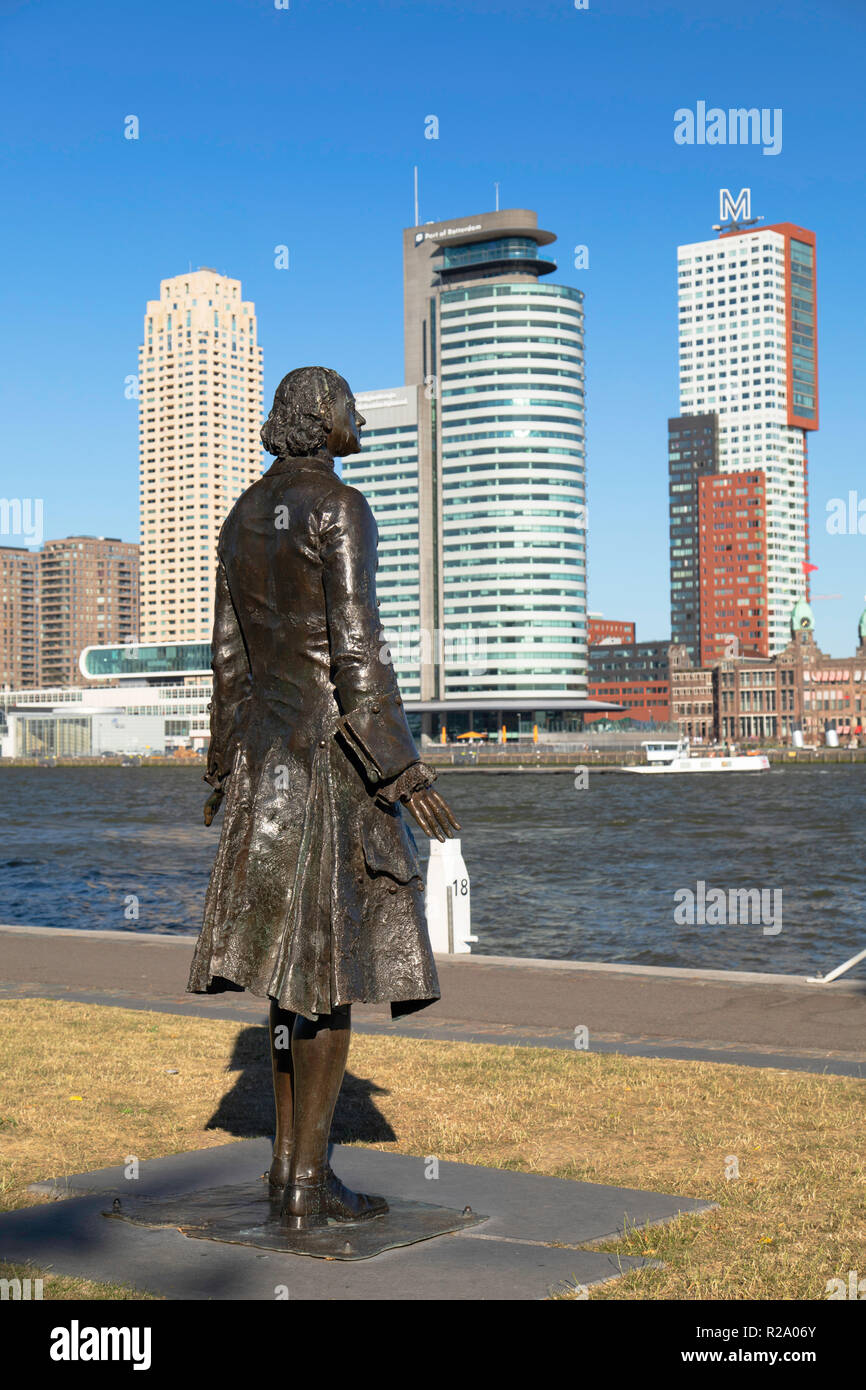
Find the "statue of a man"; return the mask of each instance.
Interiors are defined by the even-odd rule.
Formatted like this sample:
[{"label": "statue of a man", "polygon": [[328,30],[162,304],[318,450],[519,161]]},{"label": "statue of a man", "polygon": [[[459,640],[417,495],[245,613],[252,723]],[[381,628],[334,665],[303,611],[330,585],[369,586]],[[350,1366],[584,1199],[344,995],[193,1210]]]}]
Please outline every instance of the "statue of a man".
[{"label": "statue of a man", "polygon": [[460,827],[432,784],[437,774],[418,757],[382,634],[375,591],[378,529],[365,496],[336,477],[333,458],[359,452],[362,419],[348,384],[333,370],[311,366],[290,372],[279,385],[261,440],[277,461],[235,503],[220,532],[216,582],[210,746],[205,780],[215,789],[204,808],[207,826],[224,800],[223,827],[187,988],[194,993],[240,988],[268,998],[277,1125],[270,1179],[272,1194],[282,1193],[282,1219],[295,1229],[371,1217],[388,1210],[384,1199],[348,1191],[326,1163],[329,1131],[349,1052],[351,1003],[390,1001],[393,1017],[420,1009],[440,998],[438,980],[428,936],[416,844],[400,809],[405,805],[426,835],[444,840]]}]

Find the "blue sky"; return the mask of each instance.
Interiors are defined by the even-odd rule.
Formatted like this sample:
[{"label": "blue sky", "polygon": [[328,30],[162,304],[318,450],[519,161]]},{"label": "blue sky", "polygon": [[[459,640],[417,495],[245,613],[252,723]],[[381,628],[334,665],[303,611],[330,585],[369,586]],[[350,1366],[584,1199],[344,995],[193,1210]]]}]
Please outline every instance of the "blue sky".
[{"label": "blue sky", "polygon": [[[291,0],[287,11],[268,0],[150,0],[145,5],[58,0],[0,0],[4,216],[2,223],[2,495],[45,497],[45,534],[138,535],[136,403],[124,399],[124,378],[136,370],[145,301],[158,295],[159,279],[204,264],[238,278],[257,307],[268,398],[283,372],[308,361],[334,365],[358,391],[402,382],[401,228],[412,223],[412,165],[420,165],[421,220],[455,218],[492,209],[498,179],[502,206],[528,206],[557,236],[558,278],[586,292],[589,513],[589,605],[611,617],[636,618],[640,638],[668,634],[666,419],[677,411],[676,245],[712,234],[720,187],[751,187],[753,212],[817,232],[821,430],[810,441],[813,583],[815,605],[819,642],[834,654],[850,652],[866,589],[866,536],[826,534],[826,503],[853,490],[866,500],[864,461],[863,73],[866,56],[866,0],[592,1],[578,12],[572,0]],[[755,146],[678,146],[673,140],[674,110],[702,100],[716,106],[782,107],[784,145],[774,158]],[[290,246],[291,270],[274,269],[274,246]],[[589,268],[572,269],[574,245],[589,246]],[[124,117],[140,118],[140,140],[123,139]],[[424,139],[425,116],[439,118],[439,140]]]}]

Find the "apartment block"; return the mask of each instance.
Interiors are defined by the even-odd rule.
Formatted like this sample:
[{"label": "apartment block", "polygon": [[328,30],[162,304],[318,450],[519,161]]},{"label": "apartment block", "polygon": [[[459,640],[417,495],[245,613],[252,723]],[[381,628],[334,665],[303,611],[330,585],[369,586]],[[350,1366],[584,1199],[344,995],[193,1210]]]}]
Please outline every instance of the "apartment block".
[{"label": "apartment block", "polygon": [[78,661],[87,646],[137,641],[139,621],[139,546],[115,538],[75,536],[46,542],[39,556],[40,684],[48,686],[79,685],[84,681]]},{"label": "apartment block", "polygon": [[38,552],[19,547],[0,547],[0,689],[21,689],[34,688],[40,684],[39,604],[40,557]]}]

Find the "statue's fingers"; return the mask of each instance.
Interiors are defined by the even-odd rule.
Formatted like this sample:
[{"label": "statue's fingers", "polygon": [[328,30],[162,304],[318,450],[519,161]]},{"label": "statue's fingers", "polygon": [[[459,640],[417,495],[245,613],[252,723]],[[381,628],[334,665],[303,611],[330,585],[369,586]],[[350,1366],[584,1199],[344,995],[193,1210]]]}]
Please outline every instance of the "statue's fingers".
[{"label": "statue's fingers", "polygon": [[440,839],[446,839],[451,837],[453,832],[444,815],[439,812],[437,808],[431,807],[431,811],[437,830],[437,834]]},{"label": "statue's fingers", "polygon": [[426,809],[418,794],[408,800],[407,804],[413,816],[428,838],[434,838],[434,833],[433,828]]},{"label": "statue's fingers", "polygon": [[426,792],[429,809],[445,832],[449,838],[459,826],[443,798],[435,791],[429,788]]},{"label": "statue's fingers", "polygon": [[438,792],[429,788],[428,795],[433,804],[433,808],[441,824],[451,833],[461,828],[448,805]]},{"label": "statue's fingers", "polygon": [[443,841],[448,838],[436,815],[435,807],[431,802],[429,789],[425,789],[416,795],[423,808],[426,825],[425,830],[429,837]]}]

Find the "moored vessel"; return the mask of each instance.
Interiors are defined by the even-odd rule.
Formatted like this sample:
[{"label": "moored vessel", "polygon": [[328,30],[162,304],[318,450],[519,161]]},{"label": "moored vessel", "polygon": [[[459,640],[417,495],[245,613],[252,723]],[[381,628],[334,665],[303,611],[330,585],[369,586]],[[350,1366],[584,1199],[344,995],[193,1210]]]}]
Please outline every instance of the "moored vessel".
[{"label": "moored vessel", "polygon": [[692,754],[688,737],[675,740],[644,740],[641,745],[645,752],[646,761],[641,764],[626,765],[623,771],[643,774],[682,773],[753,772],[771,769],[767,755],[757,752],[745,754],[727,753],[717,750],[702,754]]}]

